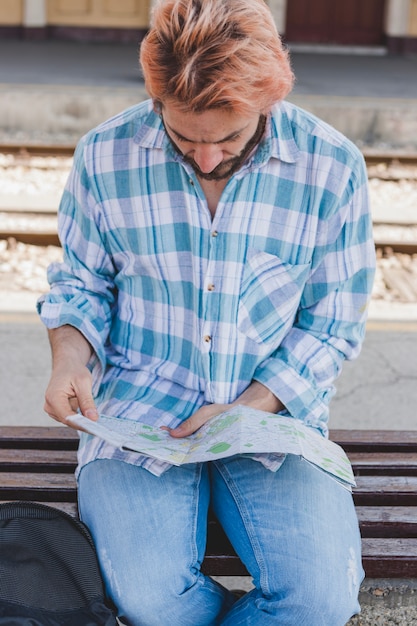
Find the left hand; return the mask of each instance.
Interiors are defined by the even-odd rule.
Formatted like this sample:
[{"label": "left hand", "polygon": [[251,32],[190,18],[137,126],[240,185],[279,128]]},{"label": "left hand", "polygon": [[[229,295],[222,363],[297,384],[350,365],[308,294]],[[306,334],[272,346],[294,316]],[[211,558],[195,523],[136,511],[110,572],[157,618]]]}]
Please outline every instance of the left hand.
[{"label": "left hand", "polygon": [[163,427],[164,431],[166,429],[172,437],[178,438],[187,437],[195,432],[208,421],[212,418],[232,407],[234,405],[228,404],[212,404],[203,406],[199,409],[189,418],[178,425],[174,430],[167,427]]},{"label": "left hand", "polygon": [[189,436],[195,432],[208,421],[212,418],[229,409],[239,404],[249,406],[253,408],[273,413],[276,413],[285,408],[282,402],[266,387],[257,381],[253,381],[245,391],[231,404],[215,404],[205,405],[200,408],[189,418],[173,429],[164,426],[163,430],[167,430],[172,437],[180,438]]}]

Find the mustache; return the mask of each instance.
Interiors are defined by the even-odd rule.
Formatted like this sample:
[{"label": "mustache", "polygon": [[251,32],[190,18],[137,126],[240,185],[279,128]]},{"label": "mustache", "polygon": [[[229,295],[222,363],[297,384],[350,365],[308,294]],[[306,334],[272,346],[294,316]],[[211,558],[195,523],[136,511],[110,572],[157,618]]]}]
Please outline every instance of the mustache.
[{"label": "mustache", "polygon": [[178,146],[172,141],[168,132],[167,134],[176,152],[182,156],[184,161],[191,165],[197,175],[201,178],[208,181],[219,181],[228,178],[238,171],[255,147],[260,141],[265,131],[267,117],[261,113],[255,132],[245,145],[238,155],[220,163],[209,173],[202,172],[198,165],[192,157],[188,157],[182,153]]}]

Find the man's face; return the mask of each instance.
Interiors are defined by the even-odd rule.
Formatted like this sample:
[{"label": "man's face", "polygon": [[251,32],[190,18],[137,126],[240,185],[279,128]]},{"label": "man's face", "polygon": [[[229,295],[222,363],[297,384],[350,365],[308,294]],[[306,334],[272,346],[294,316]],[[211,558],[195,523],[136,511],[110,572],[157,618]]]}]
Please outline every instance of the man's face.
[{"label": "man's face", "polygon": [[176,149],[193,168],[199,177],[206,180],[223,180],[229,178],[243,163],[259,142],[263,134],[265,126],[265,117],[255,113],[248,116],[238,115],[226,109],[210,109],[200,113],[184,112],[171,102],[163,105],[162,114],[165,129]]}]

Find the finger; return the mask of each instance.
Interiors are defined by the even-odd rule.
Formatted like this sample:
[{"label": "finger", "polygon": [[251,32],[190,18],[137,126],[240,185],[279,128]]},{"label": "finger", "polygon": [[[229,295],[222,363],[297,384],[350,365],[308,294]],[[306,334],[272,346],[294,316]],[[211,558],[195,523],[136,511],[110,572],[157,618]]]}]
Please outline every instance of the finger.
[{"label": "finger", "polygon": [[76,410],[72,407],[70,399],[66,396],[60,400],[56,401],[52,404],[46,396],[44,407],[44,411],[53,419],[58,422],[65,424],[67,415],[76,413]]},{"label": "finger", "polygon": [[219,405],[210,405],[201,408],[194,413],[191,417],[185,420],[174,429],[168,429],[171,436],[179,438],[189,436],[195,432],[214,416],[221,412]]},{"label": "finger", "polygon": [[75,414],[78,411],[79,407],[78,399],[75,397],[71,397],[73,398],[69,398],[69,402],[72,410]]},{"label": "finger", "polygon": [[75,391],[77,399],[80,412],[86,417],[94,421],[98,419],[99,416],[92,394],[91,376],[87,378],[82,378],[75,387]]},{"label": "finger", "polygon": [[194,419],[194,415],[192,417],[186,420],[179,425],[174,429],[166,428],[171,436],[175,438],[179,438],[186,437],[192,434],[198,430],[202,426],[204,422],[200,424]]}]

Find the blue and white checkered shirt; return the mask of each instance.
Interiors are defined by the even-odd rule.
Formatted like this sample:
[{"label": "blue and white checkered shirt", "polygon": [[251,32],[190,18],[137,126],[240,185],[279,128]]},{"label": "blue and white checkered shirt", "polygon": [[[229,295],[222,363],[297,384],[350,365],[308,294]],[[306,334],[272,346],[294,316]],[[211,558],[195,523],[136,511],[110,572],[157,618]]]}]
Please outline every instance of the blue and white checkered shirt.
[{"label": "blue and white checkered shirt", "polygon": [[[347,139],[321,121],[287,102],[275,106],[268,120],[264,137],[250,159],[226,184],[213,219],[195,174],[173,147],[150,100],[126,110],[87,134],[76,149],[73,167],[59,209],[59,230],[64,252],[64,263],[51,265],[47,274],[52,288],[38,303],[43,323],[51,329],[68,323],[81,331],[95,349],[94,390],[99,412],[156,425],[176,425],[205,403],[232,403],[254,379],[268,387],[285,405],[287,414],[327,434],[328,406],[343,361],[357,356],[361,346],[374,272],[374,248],[368,199],[366,171],[361,153]],[[119,450],[96,438],[82,434],[79,455],[80,467],[95,458],[115,458],[144,466],[157,475],[168,465],[134,453]],[[272,468],[280,460],[271,456],[263,461]]]}]

